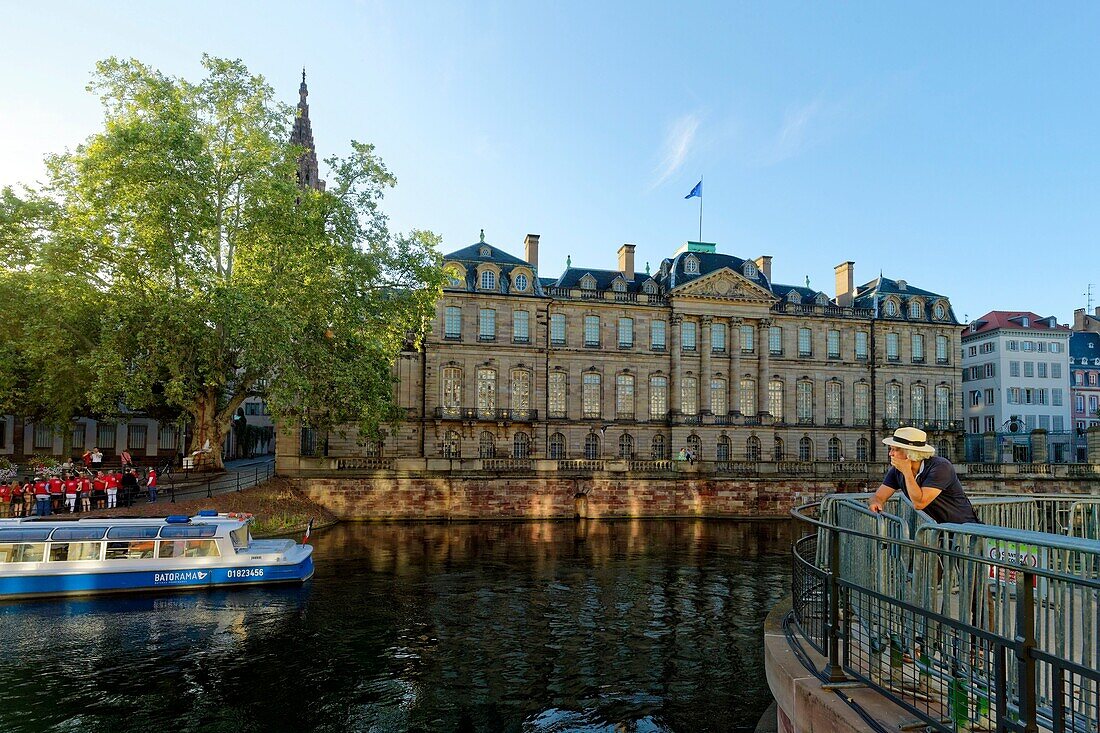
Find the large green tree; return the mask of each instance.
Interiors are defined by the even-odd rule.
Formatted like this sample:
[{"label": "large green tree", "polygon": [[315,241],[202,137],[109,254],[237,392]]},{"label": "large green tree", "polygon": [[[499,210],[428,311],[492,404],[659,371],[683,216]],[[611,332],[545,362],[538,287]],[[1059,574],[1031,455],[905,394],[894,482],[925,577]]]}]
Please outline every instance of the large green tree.
[{"label": "large green tree", "polygon": [[0,221],[0,245],[20,258],[6,258],[5,278],[39,294],[60,293],[75,313],[91,314],[91,321],[70,325],[85,336],[69,355],[85,371],[72,379],[94,410],[177,408],[190,416],[195,425],[192,450],[220,444],[238,407],[249,394],[264,393],[275,418],[321,428],[354,424],[364,439],[377,439],[398,415],[393,398],[392,363],[403,344],[422,335],[441,287],[437,237],[429,232],[392,233],[380,205],[385,190],[396,182],[368,144],[352,142],[349,156],[330,159],[329,185],[325,192],[297,187],[297,158],[305,151],[288,143],[293,109],[278,103],[272,89],[239,61],[203,57],[204,78],[196,83],[168,76],[133,60],[108,59],[99,63],[89,88],[102,98],[105,126],[74,150],[48,158],[49,182]]}]

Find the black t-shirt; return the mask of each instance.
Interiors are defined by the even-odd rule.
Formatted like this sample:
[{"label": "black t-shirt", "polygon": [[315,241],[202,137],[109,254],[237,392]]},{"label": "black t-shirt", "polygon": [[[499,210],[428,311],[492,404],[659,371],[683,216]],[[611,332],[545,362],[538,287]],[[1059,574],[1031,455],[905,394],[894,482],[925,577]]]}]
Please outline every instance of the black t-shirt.
[{"label": "black t-shirt", "polygon": [[[953,466],[947,459],[937,456],[933,456],[924,460],[916,477],[917,484],[922,488],[939,488],[941,492],[923,511],[938,523],[964,523],[979,522],[972,505],[965,494],[961,483]],[[890,467],[882,481],[885,486],[902,491],[908,497],[904,476],[896,468]]]}]

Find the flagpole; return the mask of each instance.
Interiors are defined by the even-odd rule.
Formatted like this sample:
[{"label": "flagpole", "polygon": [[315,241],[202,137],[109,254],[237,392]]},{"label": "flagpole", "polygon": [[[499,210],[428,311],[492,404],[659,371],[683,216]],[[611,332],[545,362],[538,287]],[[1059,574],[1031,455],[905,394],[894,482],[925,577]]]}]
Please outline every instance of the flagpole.
[{"label": "flagpole", "polygon": [[[702,191],[700,188],[700,192],[699,199],[700,197],[699,218],[699,242],[702,242],[702,206],[703,202]],[[700,185],[702,181],[702,177],[700,177]]]}]

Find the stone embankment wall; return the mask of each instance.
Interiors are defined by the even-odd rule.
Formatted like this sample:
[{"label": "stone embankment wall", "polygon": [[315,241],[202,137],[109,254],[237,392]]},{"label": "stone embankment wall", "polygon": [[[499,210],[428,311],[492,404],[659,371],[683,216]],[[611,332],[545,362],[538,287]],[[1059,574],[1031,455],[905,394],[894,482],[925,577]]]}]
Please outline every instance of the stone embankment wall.
[{"label": "stone embankment wall", "polygon": [[[471,477],[387,474],[300,478],[302,491],[313,501],[345,520],[402,519],[499,519],[522,518],[713,517],[785,517],[791,508],[829,493],[866,490],[866,481],[726,478],[686,478],[567,477],[509,476]],[[1040,493],[1098,493],[1100,486],[1093,480],[1031,480],[1009,481],[976,480],[966,484],[969,491]]]}]

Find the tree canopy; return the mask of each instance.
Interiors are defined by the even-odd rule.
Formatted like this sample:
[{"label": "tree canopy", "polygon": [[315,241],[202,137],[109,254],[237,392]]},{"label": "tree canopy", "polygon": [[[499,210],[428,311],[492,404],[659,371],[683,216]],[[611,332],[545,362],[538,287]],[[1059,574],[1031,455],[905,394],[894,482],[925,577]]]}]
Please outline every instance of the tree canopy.
[{"label": "tree canopy", "polygon": [[388,423],[399,417],[393,398],[392,364],[403,344],[422,335],[442,286],[437,237],[428,231],[393,233],[380,206],[385,190],[397,183],[368,144],[352,142],[347,157],[328,159],[330,184],[324,192],[297,186],[297,158],[306,151],[289,143],[293,109],[277,102],[273,90],[239,61],[204,56],[205,77],[196,83],[168,76],[135,60],[108,59],[99,63],[89,88],[100,96],[105,114],[103,128],[73,150],[48,158],[48,183],[22,197],[7,189],[0,198],[0,309],[18,315],[0,328],[0,386],[7,394],[5,410],[45,416],[60,424],[84,407],[105,415],[125,410],[180,410],[195,421],[192,449],[219,445],[236,410],[248,395],[262,392],[275,419],[320,427],[354,424],[364,438],[379,439]]}]

